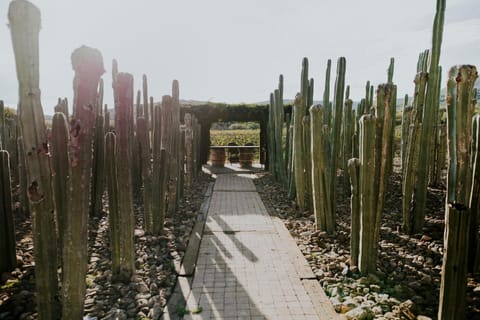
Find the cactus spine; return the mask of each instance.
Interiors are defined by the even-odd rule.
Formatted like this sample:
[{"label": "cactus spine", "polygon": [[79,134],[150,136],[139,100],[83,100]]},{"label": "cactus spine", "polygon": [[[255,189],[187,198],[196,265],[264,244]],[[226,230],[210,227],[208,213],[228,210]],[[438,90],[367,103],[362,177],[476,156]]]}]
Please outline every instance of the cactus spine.
[{"label": "cactus spine", "polygon": [[34,218],[33,222],[34,234],[34,247],[37,300],[38,319],[59,319],[59,313],[57,278],[57,251],[54,216],[54,206],[51,185],[51,173],[47,145],[47,138],[44,117],[40,99],[39,78],[39,47],[40,13],[37,7],[24,0],[15,0],[10,3],[8,15],[16,63],[16,67],[19,84],[19,120],[25,153],[29,203],[30,210]]},{"label": "cactus spine", "polygon": [[475,150],[473,142],[479,143],[472,138],[472,131],[478,131],[478,117],[474,118],[473,127],[471,123],[474,111],[473,86],[478,75],[476,67],[467,65],[451,67],[447,87],[447,108],[449,165],[447,183],[447,199],[444,253],[442,271],[438,317],[440,320],[447,319],[465,319],[465,297],[467,282],[466,278],[469,247],[469,226],[472,212],[479,209],[472,207],[472,190],[479,189],[475,184],[475,175],[478,175],[475,161],[478,153],[472,156],[471,152]]}]

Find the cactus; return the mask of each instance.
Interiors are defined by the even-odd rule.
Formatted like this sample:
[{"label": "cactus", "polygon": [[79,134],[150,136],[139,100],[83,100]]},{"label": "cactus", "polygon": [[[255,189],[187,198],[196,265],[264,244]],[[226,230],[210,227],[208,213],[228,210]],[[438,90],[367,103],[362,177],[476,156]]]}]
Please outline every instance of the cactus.
[{"label": "cactus", "polygon": [[184,117],[185,129],[185,147],[186,169],[186,184],[187,188],[191,187],[193,183],[193,176],[194,168],[193,170],[194,162],[194,155],[193,157],[194,151],[193,152],[194,144],[193,146],[194,138],[194,131],[192,115],[191,113],[186,113]]},{"label": "cactus", "polygon": [[377,254],[375,250],[376,246],[374,242],[375,238],[376,204],[377,198],[375,193],[377,180],[375,175],[376,167],[376,155],[379,151],[376,147],[376,120],[374,116],[370,115],[363,115],[360,120],[360,144],[359,148],[360,154],[359,178],[360,204],[361,211],[360,216],[360,225],[361,230],[359,240],[359,255],[358,262],[360,271],[365,274],[375,272],[376,268],[376,260]]},{"label": "cactus", "polygon": [[69,319],[77,319],[83,316],[83,303],[86,289],[85,278],[87,270],[87,259],[88,215],[90,211],[91,179],[93,163],[92,150],[96,117],[97,90],[100,77],[104,72],[102,55],[98,50],[83,46],[73,52],[71,58],[73,68],[75,72],[74,83],[74,112],[70,128],[70,167],[71,173],[69,183],[68,211],[64,220],[65,229],[63,251],[62,308],[62,316]]},{"label": "cactus", "polygon": [[56,319],[60,317],[58,298],[57,271],[57,249],[54,216],[54,206],[51,185],[51,174],[47,138],[44,117],[40,99],[39,78],[39,45],[40,13],[37,7],[24,0],[16,0],[10,2],[8,15],[16,64],[17,75],[19,83],[19,97],[18,110],[26,167],[29,203],[29,208],[33,216],[34,240],[34,247],[38,318],[41,320],[46,319]]},{"label": "cactus", "polygon": [[[425,95],[425,106],[422,111],[419,144],[423,149],[418,154],[417,175],[415,184],[411,186],[413,193],[404,195],[408,198],[413,200],[404,204],[409,206],[404,208],[404,212],[411,212],[411,218],[413,219],[412,228],[407,232],[412,233],[421,232],[424,221],[429,173],[429,168],[432,157],[432,145],[431,141],[438,112],[438,80],[441,70],[439,66],[440,52],[442,39],[446,0],[437,0],[436,12],[433,29],[432,39],[431,60],[429,64],[428,82]],[[422,70],[426,68],[427,63],[423,61],[421,65]],[[423,60],[429,60],[427,58],[423,57]]]},{"label": "cactus", "polygon": [[[450,68],[447,86],[447,110],[449,163],[447,183],[447,196],[446,221],[444,243],[445,250],[443,260],[438,319],[465,319],[465,298],[467,283],[467,266],[469,250],[477,250],[471,246],[479,241],[469,242],[469,227],[471,216],[475,216],[478,209],[478,203],[474,203],[476,207],[472,207],[472,200],[475,202],[478,194],[472,194],[472,191],[478,191],[478,181],[474,180],[478,175],[476,163],[479,151],[474,149],[478,143],[473,136],[472,132],[478,137],[478,116],[474,118],[472,127],[471,123],[474,112],[473,86],[478,76],[475,66],[463,65]],[[477,152],[472,158],[472,151]]]},{"label": "cactus", "polygon": [[309,94],[308,91],[309,87],[308,72],[308,59],[304,58],[302,63],[301,86],[301,93],[295,97],[294,108],[294,121],[293,144],[293,151],[294,169],[296,192],[296,200],[298,207],[302,212],[305,208],[305,153],[303,139],[303,132],[302,125],[303,117],[306,111]]},{"label": "cactus", "polygon": [[144,223],[145,231],[150,234],[154,233],[153,232],[152,207],[152,171],[151,164],[150,147],[148,137],[149,134],[147,120],[143,117],[137,119],[137,139],[139,143],[139,151],[141,167],[141,171],[143,183],[143,191],[144,213]]},{"label": "cactus", "polygon": [[58,238],[60,257],[63,257],[64,235],[64,231],[66,227],[65,219],[69,213],[68,202],[68,191],[69,185],[68,180],[71,175],[70,163],[68,155],[69,135],[69,128],[65,114],[62,112],[56,112],[53,117],[52,122],[52,139],[51,143],[52,149],[52,162],[53,188],[57,222]]},{"label": "cactus", "polygon": [[1,99],[0,102],[0,150],[4,150],[5,132],[5,118],[4,103]]},{"label": "cactus", "polygon": [[284,76],[280,75],[279,88],[274,91],[273,99],[274,101],[273,107],[274,111],[274,118],[275,130],[273,134],[275,135],[275,171],[279,181],[284,184],[286,183],[286,175],[283,151],[282,134],[284,119],[283,92],[283,77]]},{"label": "cactus", "polygon": [[120,273],[115,275],[119,280],[128,281],[133,273],[134,269],[135,254],[134,249],[134,223],[133,210],[131,170],[132,154],[132,124],[133,96],[133,75],[126,73],[118,73],[115,78],[114,83],[115,107],[116,153],[117,171],[117,175],[122,178],[122,188],[118,187],[119,230],[120,252]]},{"label": "cactus", "polygon": [[143,116],[145,119],[148,126],[150,119],[151,116],[149,110],[149,106],[148,87],[147,76],[144,74],[142,77],[142,83],[143,103]]},{"label": "cactus", "polygon": [[2,252],[2,258],[0,261],[0,273],[11,271],[16,267],[16,251],[15,230],[13,216],[13,214],[10,171],[9,156],[8,150],[0,150],[0,182],[1,180],[0,189],[0,252]]},{"label": "cactus", "polygon": [[414,190],[417,181],[418,165],[418,161],[420,150],[420,133],[421,119],[424,106],[424,100],[427,77],[427,73],[421,72],[415,76],[415,90],[412,115],[408,138],[408,143],[405,155],[405,165],[403,171],[402,198],[403,229],[406,233],[411,234],[416,232],[421,224],[418,217],[410,210],[411,206],[414,206]]},{"label": "cactus", "polygon": [[315,105],[310,107],[311,133],[311,139],[312,183],[313,205],[316,226],[317,230],[324,230],[330,233],[334,233],[335,229],[335,225],[334,216],[331,214],[332,210],[331,194],[328,162],[329,156],[325,151],[325,142],[328,140],[324,137],[328,134],[327,127],[323,125],[326,108],[320,105]]},{"label": "cactus", "polygon": [[61,99],[62,98],[58,98],[58,102],[54,109],[55,112],[60,112],[64,114],[68,122],[69,117],[68,108],[68,102],[67,98]]},{"label": "cactus", "polygon": [[412,118],[412,113],[413,109],[412,106],[408,106],[408,95],[405,95],[403,110],[402,114],[401,135],[401,163],[402,173],[405,169],[406,158],[406,154],[408,147],[408,140],[410,129],[411,122]]},{"label": "cactus", "polygon": [[343,146],[342,159],[343,163],[342,166],[344,174],[344,189],[347,194],[350,190],[350,180],[348,166],[348,160],[354,156],[353,151],[353,146],[355,119],[355,114],[352,109],[353,101],[349,99],[347,93],[346,98],[343,114],[344,115],[342,128],[343,134]]},{"label": "cactus", "polygon": [[[166,162],[166,150],[162,148],[162,111],[160,105],[156,105],[152,115],[153,125],[153,170],[152,193],[152,214],[153,234],[161,234],[163,230],[163,226],[165,215],[165,200],[166,178],[167,178],[165,170]],[[169,96],[164,96],[162,100],[166,100],[170,98]]]},{"label": "cactus", "polygon": [[478,236],[478,218],[480,214],[479,210],[480,196],[480,115],[476,114],[473,118],[472,123],[471,167],[472,167],[472,179],[470,195],[471,220],[469,234],[469,243],[470,247],[469,251],[468,268],[469,272],[478,273],[479,269],[478,263],[476,266],[476,261],[480,261],[480,253],[479,255],[480,246]]},{"label": "cactus", "polygon": [[105,178],[104,169],[104,150],[105,122],[103,114],[103,104],[104,88],[103,79],[100,79],[99,84],[96,105],[96,120],[94,132],[93,156],[92,179],[91,206],[91,215],[97,214],[102,211],[103,207],[102,199],[105,187],[104,182]]},{"label": "cactus", "polygon": [[112,261],[111,266],[112,274],[116,275],[120,274],[121,268],[120,234],[120,227],[121,219],[119,211],[119,207],[118,190],[119,188],[117,176],[117,163],[115,153],[117,148],[116,143],[116,137],[114,132],[107,132],[105,136],[105,154],[106,182],[108,195],[109,211],[109,226],[111,259]]},{"label": "cactus", "polygon": [[351,187],[351,239],[350,243],[351,253],[350,266],[358,266],[359,249],[360,229],[360,212],[359,171],[360,163],[358,158],[349,159],[347,165],[350,179]]},{"label": "cactus", "polygon": [[304,167],[305,167],[305,204],[306,208],[313,208],[313,201],[312,197],[313,193],[312,186],[312,172],[311,149],[311,136],[310,119],[309,115],[304,115],[302,122],[303,134],[303,138],[305,154],[305,159],[306,159]]}]

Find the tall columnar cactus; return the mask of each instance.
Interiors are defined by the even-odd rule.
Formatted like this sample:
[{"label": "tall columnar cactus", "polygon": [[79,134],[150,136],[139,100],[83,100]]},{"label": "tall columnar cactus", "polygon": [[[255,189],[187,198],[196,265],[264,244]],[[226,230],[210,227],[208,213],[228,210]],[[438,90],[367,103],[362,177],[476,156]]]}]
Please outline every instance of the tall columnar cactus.
[{"label": "tall columnar cactus", "polygon": [[[161,106],[157,104],[152,115],[153,125],[153,170],[152,193],[152,212],[153,234],[161,234],[163,230],[163,226],[165,217],[165,210],[166,206],[165,199],[167,174],[166,173],[166,150],[162,146],[162,128],[163,124],[162,119],[162,113]],[[163,100],[172,99],[168,96],[164,96]]]},{"label": "tall columnar cactus", "polygon": [[74,51],[71,56],[72,66],[75,72],[74,83],[74,108],[75,112],[71,121],[69,150],[71,175],[69,181],[68,212],[64,219],[65,229],[63,250],[62,291],[62,317],[70,319],[80,319],[83,315],[84,300],[86,288],[85,279],[87,269],[87,262],[88,218],[90,210],[91,180],[93,161],[93,154],[92,150],[96,117],[97,90],[100,77],[104,72],[103,59],[101,53],[95,49],[83,46]]},{"label": "tall columnar cactus", "polygon": [[410,233],[421,232],[424,221],[429,173],[429,168],[432,157],[432,144],[431,142],[433,129],[437,119],[438,109],[438,80],[441,71],[439,67],[440,51],[442,39],[445,9],[445,4],[446,0],[437,0],[436,14],[433,27],[431,56],[429,66],[428,79],[425,96],[425,108],[423,108],[421,124],[419,145],[422,146],[422,151],[418,155],[418,168],[416,182],[411,188],[414,194],[405,194],[407,198],[412,199],[412,201],[405,203],[409,207],[403,208],[404,212],[412,212],[411,217],[413,221],[411,230],[406,230]]},{"label": "tall columnar cactus", "polygon": [[344,188],[347,193],[350,191],[350,180],[348,166],[348,160],[354,157],[353,150],[354,133],[355,119],[355,113],[352,109],[353,101],[346,94],[346,100],[344,105],[343,120],[343,147],[342,158],[343,162],[342,166],[344,174]]},{"label": "tall columnar cactus", "polygon": [[375,272],[382,213],[383,209],[388,179],[390,173],[389,166],[391,162],[392,150],[391,132],[393,128],[391,119],[394,118],[396,86],[390,83],[379,86],[377,92],[377,103],[373,114],[364,115],[360,120],[360,135],[359,144],[360,158],[349,159],[349,168],[351,176],[352,192],[351,204],[352,208],[352,222],[351,261],[354,266],[357,262],[361,272],[365,274]]},{"label": "tall columnar cactus", "polygon": [[440,176],[440,172],[442,169],[442,165],[438,162],[442,160],[442,156],[438,154],[445,151],[441,145],[442,143],[440,139],[442,122],[441,118],[444,113],[439,110],[440,102],[441,80],[441,76],[442,70],[440,65],[439,67],[437,81],[435,85],[435,91],[433,94],[433,101],[432,103],[436,106],[435,111],[433,118],[435,120],[432,133],[430,137],[431,151],[431,158],[429,170],[429,175],[428,180],[430,185],[437,186],[439,181],[435,178]]},{"label": "tall columnar cactus", "polygon": [[118,187],[119,213],[120,222],[119,227],[120,255],[120,274],[117,274],[118,278],[125,281],[129,280],[134,271],[135,254],[134,249],[134,224],[132,192],[131,167],[132,157],[131,151],[132,139],[132,125],[131,116],[133,108],[133,75],[126,73],[118,73],[115,78],[114,83],[115,107],[116,153],[117,171],[118,176],[122,178],[122,187]]},{"label": "tall columnar cactus", "polygon": [[360,216],[360,195],[359,174],[360,162],[358,158],[350,158],[347,164],[351,186],[351,238],[350,243],[351,253],[350,266],[358,266],[360,233]]},{"label": "tall columnar cactus", "polygon": [[269,116],[267,125],[268,139],[268,167],[274,178],[284,184],[286,184],[286,171],[284,159],[282,137],[282,132],[284,120],[283,93],[283,75],[280,75],[279,80],[278,88],[273,91],[270,95]]},{"label": "tall columnar cactus", "polygon": [[[335,216],[336,182],[339,154],[342,149],[341,132],[345,82],[345,71],[346,61],[344,57],[339,57],[337,64],[337,74],[335,82],[333,109],[333,115],[328,106],[317,106],[310,108],[311,122],[311,152],[312,170],[312,180],[314,191],[313,205],[317,222],[317,228],[326,231],[331,234],[335,232]],[[328,89],[325,88],[324,99],[329,106],[328,97]],[[329,81],[330,63],[327,68],[327,81]],[[319,221],[326,221],[324,224]],[[321,175],[316,178],[315,175]],[[321,121],[317,120],[321,117]]]},{"label": "tall columnar cactus", "polygon": [[139,117],[141,118],[137,118],[137,130],[136,134],[139,145],[142,180],[143,180],[143,191],[144,213],[144,225],[146,233],[153,234],[152,206],[152,174],[151,159],[150,150],[148,125],[147,120],[143,117]]},{"label": "tall columnar cactus", "polygon": [[64,113],[64,115],[66,116],[67,122],[69,118],[68,106],[68,102],[67,98],[61,99],[62,98],[58,98],[58,102],[56,106],[54,107],[54,111]]},{"label": "tall columnar cactus", "polygon": [[312,197],[313,193],[312,188],[312,173],[311,150],[311,136],[310,119],[310,115],[304,115],[302,120],[303,134],[303,138],[305,154],[305,203],[306,207],[309,209],[313,207],[313,202]]},{"label": "tall columnar cactus", "polygon": [[4,133],[5,123],[5,114],[4,103],[1,99],[0,101],[0,149],[3,150],[4,148],[5,132]]},{"label": "tall columnar cactus", "polygon": [[54,213],[54,207],[51,183],[51,172],[47,138],[44,117],[40,99],[39,78],[39,46],[40,10],[26,0],[15,0],[10,3],[8,15],[16,64],[17,75],[19,83],[19,99],[18,108],[19,120],[25,153],[29,203],[29,207],[33,217],[35,266],[38,316],[40,320],[59,318],[58,288],[57,281],[57,252]]},{"label": "tall columnar cactus", "polygon": [[149,104],[148,87],[147,76],[144,74],[142,77],[142,84],[143,104],[143,116],[145,119],[148,126],[150,119],[151,116],[149,108]]},{"label": "tall columnar cactus", "polygon": [[444,243],[444,252],[438,316],[439,320],[448,319],[465,319],[465,298],[467,281],[466,277],[469,247],[469,223],[473,212],[477,213],[478,207],[472,208],[472,200],[479,194],[471,195],[473,190],[478,191],[478,182],[474,179],[478,169],[474,160],[478,156],[478,152],[472,157],[473,144],[472,131],[478,131],[478,117],[474,119],[474,125],[471,124],[474,111],[473,86],[478,76],[475,66],[463,65],[451,68],[447,85],[447,108],[449,164],[447,182],[447,196],[446,221]]},{"label": "tall columnar cactus", "polygon": [[335,230],[335,222],[334,217],[331,213],[332,209],[331,195],[329,171],[329,155],[322,151],[326,149],[325,143],[329,140],[325,138],[329,133],[326,126],[323,124],[326,111],[326,108],[320,105],[315,105],[310,107],[311,133],[311,140],[312,182],[313,206],[315,217],[316,226],[317,230],[323,230],[333,234]]},{"label": "tall columnar cactus", "polygon": [[364,115],[360,120],[360,143],[359,150],[360,154],[359,163],[360,161],[359,171],[360,211],[360,220],[359,253],[358,262],[360,271],[365,274],[375,272],[376,268],[376,260],[377,254],[375,250],[376,246],[375,242],[375,237],[376,205],[377,198],[375,190],[377,181],[376,172],[376,155],[379,151],[376,145],[376,120],[374,116],[370,115]]},{"label": "tall columnar cactus", "polygon": [[189,188],[193,185],[193,175],[194,169],[193,171],[194,161],[193,154],[194,154],[193,150],[194,146],[193,144],[194,140],[194,131],[192,115],[191,113],[186,113],[184,117],[185,131],[185,147],[186,169],[186,187]]},{"label": "tall columnar cactus", "polygon": [[2,253],[2,257],[0,260],[0,273],[1,273],[13,270],[16,266],[16,253],[15,230],[13,217],[13,213],[11,185],[9,155],[8,151],[4,150],[0,150],[0,182],[1,180],[0,189],[0,252]]},{"label": "tall columnar cactus", "polygon": [[116,275],[120,274],[121,268],[120,233],[120,229],[121,219],[119,209],[118,189],[119,189],[117,174],[117,164],[115,152],[117,148],[116,143],[116,137],[114,132],[107,132],[105,136],[105,154],[106,182],[108,195],[109,211],[109,230],[110,238],[111,264],[112,274]]},{"label": "tall columnar cactus", "polygon": [[405,156],[403,172],[402,195],[403,228],[405,232],[411,234],[417,232],[422,224],[423,218],[416,215],[410,208],[414,207],[415,201],[414,196],[414,192],[418,176],[418,162],[420,150],[420,133],[421,121],[425,100],[425,92],[428,73],[420,72],[415,76],[415,91],[413,105],[412,117],[410,121],[410,125],[408,137],[408,143]]},{"label": "tall columnar cactus", "polygon": [[403,110],[402,114],[401,137],[401,153],[402,173],[405,168],[406,156],[406,154],[408,146],[408,139],[409,135],[412,116],[413,107],[408,105],[408,95],[405,95]]},{"label": "tall columnar cactus", "polygon": [[54,201],[55,203],[59,245],[60,257],[62,257],[63,245],[70,245],[64,242],[64,231],[66,227],[65,220],[69,213],[68,198],[69,178],[71,174],[70,165],[70,161],[68,156],[69,134],[69,126],[65,114],[61,112],[56,112],[53,117],[52,122],[52,138],[51,142],[52,150],[52,169],[53,181]]},{"label": "tall columnar cactus", "polygon": [[468,267],[470,272],[477,273],[480,271],[480,245],[478,237],[478,229],[479,225],[478,220],[480,216],[480,137],[480,115],[476,114],[473,118],[472,125],[472,142],[471,153],[472,181],[472,185],[470,194],[471,220],[469,234],[469,245],[470,245],[468,261]]},{"label": "tall columnar cactus", "polygon": [[101,212],[103,208],[103,204],[102,199],[105,187],[104,182],[105,178],[104,167],[104,150],[105,122],[103,112],[103,105],[104,87],[103,80],[100,78],[99,84],[96,105],[96,120],[94,132],[93,156],[92,181],[91,206],[91,214],[97,214]]},{"label": "tall columnar cactus", "polygon": [[303,117],[306,111],[309,94],[308,91],[309,87],[308,72],[308,59],[304,58],[302,63],[301,86],[301,93],[295,98],[294,107],[294,114],[295,112],[294,121],[293,144],[294,170],[296,191],[296,201],[299,208],[302,212],[305,208],[305,154],[303,138],[303,129],[302,125]]}]

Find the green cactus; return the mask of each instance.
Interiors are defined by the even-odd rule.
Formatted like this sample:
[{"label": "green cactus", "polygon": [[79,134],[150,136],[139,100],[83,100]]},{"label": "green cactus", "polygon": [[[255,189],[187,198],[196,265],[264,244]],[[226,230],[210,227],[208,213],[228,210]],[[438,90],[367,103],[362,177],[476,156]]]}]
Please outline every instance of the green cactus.
[{"label": "green cactus", "polygon": [[302,63],[301,86],[301,93],[295,97],[294,108],[294,121],[293,144],[293,151],[294,171],[296,191],[296,201],[300,210],[302,211],[306,208],[305,199],[305,154],[303,138],[303,132],[302,125],[303,117],[306,111],[309,94],[308,91],[309,87],[308,72],[308,59],[304,58]]},{"label": "green cactus", "polygon": [[185,151],[186,165],[185,163],[186,171],[186,177],[185,182],[187,188],[191,188],[193,183],[194,169],[193,170],[194,164],[194,133],[195,129],[194,128],[194,124],[193,115],[190,113],[186,113],[184,117],[185,131]]},{"label": "green cactus", "polygon": [[423,218],[416,215],[410,208],[414,206],[415,201],[414,196],[414,192],[417,181],[418,167],[418,162],[420,150],[420,133],[421,121],[425,99],[425,92],[428,73],[420,72],[415,76],[415,90],[412,115],[410,122],[410,127],[408,137],[407,149],[405,155],[405,165],[403,171],[402,198],[403,229],[406,233],[411,234],[415,233],[422,224]]},{"label": "green cactus", "polygon": [[[153,233],[156,234],[161,234],[163,231],[163,225],[165,217],[165,210],[166,206],[165,202],[166,182],[167,176],[165,171],[166,163],[166,150],[162,148],[162,107],[157,104],[152,115],[153,125],[153,170],[152,193],[152,211]],[[168,96],[164,96],[163,100],[172,99]]]},{"label": "green cactus", "polygon": [[8,272],[14,269],[17,263],[16,256],[15,225],[14,227],[11,183],[9,157],[9,153],[5,150],[0,150],[0,182],[1,180],[0,189],[0,252],[2,252],[2,259],[0,259],[0,273]]},{"label": "green cactus", "polygon": [[351,235],[350,246],[351,250],[350,257],[350,266],[358,266],[359,249],[360,231],[360,209],[359,174],[360,162],[358,158],[352,158],[348,160],[347,165],[350,179],[351,187]]},{"label": "green cactus", "polygon": [[312,189],[312,172],[311,149],[311,135],[310,120],[310,116],[304,115],[302,122],[303,134],[303,138],[305,154],[305,166],[304,164],[305,170],[305,204],[307,209],[313,208]]},{"label": "green cactus", "polygon": [[280,75],[279,82],[279,88],[274,91],[274,102],[273,106],[274,110],[274,119],[275,129],[274,133],[275,137],[275,170],[279,181],[285,184],[286,182],[286,170],[284,161],[283,148],[282,135],[284,119],[283,92],[283,77],[284,76]]},{"label": "green cactus", "polygon": [[355,113],[352,109],[353,101],[349,99],[347,93],[346,100],[344,106],[344,110],[343,115],[344,115],[342,128],[343,135],[343,139],[342,166],[344,174],[344,189],[346,193],[350,192],[350,180],[348,166],[348,160],[354,156],[353,151],[354,134],[355,118]]},{"label": "green cactus", "polygon": [[[432,144],[431,142],[433,129],[436,122],[438,111],[438,81],[441,71],[439,67],[440,51],[442,39],[445,10],[445,0],[437,0],[437,5],[432,36],[432,47],[429,66],[428,78],[425,96],[425,106],[422,111],[421,117],[421,121],[419,144],[422,148],[422,152],[418,152],[418,160],[415,187],[411,186],[413,193],[411,197],[408,193],[406,197],[413,200],[406,203],[408,207],[404,208],[404,212],[411,212],[411,218],[413,218],[413,227],[407,232],[412,233],[421,232],[423,226],[425,213],[427,189],[430,169],[429,168],[432,157]],[[423,71],[427,63],[423,61],[421,67]],[[429,59],[423,57],[425,61]]]},{"label": "green cactus", "polygon": [[325,151],[325,142],[329,141],[324,137],[329,134],[325,125],[323,125],[326,108],[320,105],[315,105],[310,107],[311,131],[311,139],[312,183],[313,205],[316,226],[317,230],[323,230],[333,234],[335,230],[335,224],[334,217],[331,213],[332,209],[331,195],[329,171],[329,156]]},{"label": "green cactus", "polygon": [[144,74],[142,77],[142,83],[143,103],[143,116],[145,119],[148,126],[150,119],[151,116],[149,110],[149,106],[148,87],[147,76]]},{"label": "green cactus", "polygon": [[98,50],[83,46],[73,52],[71,58],[73,68],[75,72],[74,83],[74,111],[70,128],[70,167],[71,173],[69,182],[68,212],[64,219],[65,231],[63,237],[65,245],[63,245],[62,294],[62,316],[69,319],[77,319],[83,316],[84,299],[86,288],[85,279],[88,263],[87,258],[88,218],[90,210],[91,180],[93,161],[93,154],[92,149],[96,117],[97,91],[99,80],[104,71],[102,55]]},{"label": "green cactus", "polygon": [[377,178],[376,173],[377,169],[376,165],[378,149],[376,143],[376,118],[368,113],[360,118],[360,144],[359,149],[360,153],[359,178],[360,216],[360,220],[359,253],[358,262],[360,271],[365,274],[375,272],[376,268],[376,258],[377,256],[375,240],[375,228],[377,207],[376,206],[377,198],[376,190]]},{"label": "green cactus", "polygon": [[[69,126],[65,114],[62,112],[56,112],[53,117],[52,122],[52,139],[51,143],[52,149],[52,155],[51,162],[52,166],[53,184],[54,198],[56,213],[58,236],[58,240],[60,256],[62,258],[63,246],[69,244],[64,242],[64,233],[66,226],[65,220],[69,213],[68,201],[69,193],[68,195],[69,182],[68,180],[71,174],[70,165],[70,161],[68,156],[69,134]],[[63,266],[63,262],[61,262],[62,268]]]},{"label": "green cactus", "polygon": [[[480,266],[475,262],[480,260],[480,255],[479,253],[480,247],[478,235],[478,218],[480,215],[480,195],[479,197],[480,191],[480,115],[476,114],[473,118],[472,123],[472,139],[471,156],[472,178],[470,197],[471,219],[469,234],[469,243],[470,247],[469,251],[468,268],[469,272],[478,273]],[[476,95],[474,92],[474,98]]]},{"label": "green cactus", "polygon": [[15,0],[10,2],[8,15],[16,64],[17,75],[19,83],[19,97],[18,110],[26,167],[29,203],[29,208],[33,217],[34,239],[34,247],[38,318],[42,320],[47,319],[58,319],[60,315],[60,307],[58,301],[57,266],[57,250],[53,196],[51,186],[51,172],[47,138],[44,117],[40,99],[39,78],[39,46],[40,12],[37,7],[24,0]]},{"label": "green cactus", "polygon": [[104,169],[104,150],[105,122],[103,114],[103,102],[104,88],[103,79],[100,79],[99,84],[96,105],[96,120],[94,132],[93,155],[92,179],[91,206],[91,210],[90,214],[93,215],[100,213],[103,208],[103,204],[102,199],[105,187],[104,182],[105,178]]},{"label": "green cactus", "polygon": [[143,183],[143,191],[144,213],[144,221],[145,231],[150,234],[154,233],[153,232],[152,207],[152,170],[151,165],[150,146],[148,136],[149,134],[147,120],[143,117],[137,119],[137,133],[136,133],[139,144],[139,150],[141,167],[141,171]]},{"label": "green cactus", "polygon": [[109,211],[109,225],[110,243],[111,259],[112,261],[111,266],[112,274],[116,275],[120,274],[121,268],[120,234],[120,227],[121,219],[119,209],[118,189],[119,189],[117,174],[117,162],[115,153],[117,148],[116,143],[116,136],[114,132],[107,132],[105,136],[105,154],[106,182],[108,195]]},{"label": "green cactus", "polygon": [[120,255],[120,273],[115,275],[119,280],[128,281],[134,272],[134,263],[135,259],[134,244],[134,230],[135,226],[134,221],[133,210],[131,170],[132,166],[132,148],[132,128],[133,124],[131,119],[133,107],[133,75],[126,73],[118,73],[115,78],[114,82],[115,110],[116,151],[117,173],[119,177],[122,177],[122,186],[118,188],[118,205],[120,222],[119,227]]},{"label": "green cactus", "polygon": [[[447,109],[449,164],[447,183],[445,241],[445,251],[443,260],[438,319],[465,319],[465,297],[467,285],[467,269],[469,252],[477,251],[471,246],[478,242],[475,234],[474,242],[469,244],[469,228],[471,217],[477,213],[478,203],[476,208],[471,207],[472,202],[478,201],[478,193],[472,196],[471,191],[478,191],[478,181],[474,181],[478,174],[476,164],[478,153],[473,135],[478,136],[478,116],[473,119],[473,127],[471,122],[474,114],[473,86],[478,76],[475,66],[464,65],[451,67],[447,87]],[[472,158],[472,151],[477,152]]]},{"label": "green cactus", "polygon": [[0,150],[4,150],[5,131],[5,114],[4,103],[1,99],[0,102]]}]

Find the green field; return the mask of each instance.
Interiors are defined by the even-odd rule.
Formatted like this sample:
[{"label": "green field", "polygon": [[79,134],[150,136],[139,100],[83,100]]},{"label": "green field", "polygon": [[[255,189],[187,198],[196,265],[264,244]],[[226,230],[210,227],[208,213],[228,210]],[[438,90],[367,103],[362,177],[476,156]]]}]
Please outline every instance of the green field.
[{"label": "green field", "polygon": [[260,146],[260,129],[243,129],[241,130],[210,130],[211,140],[211,145],[227,145],[232,142],[238,145],[245,145],[248,143],[252,143],[253,145]]}]

